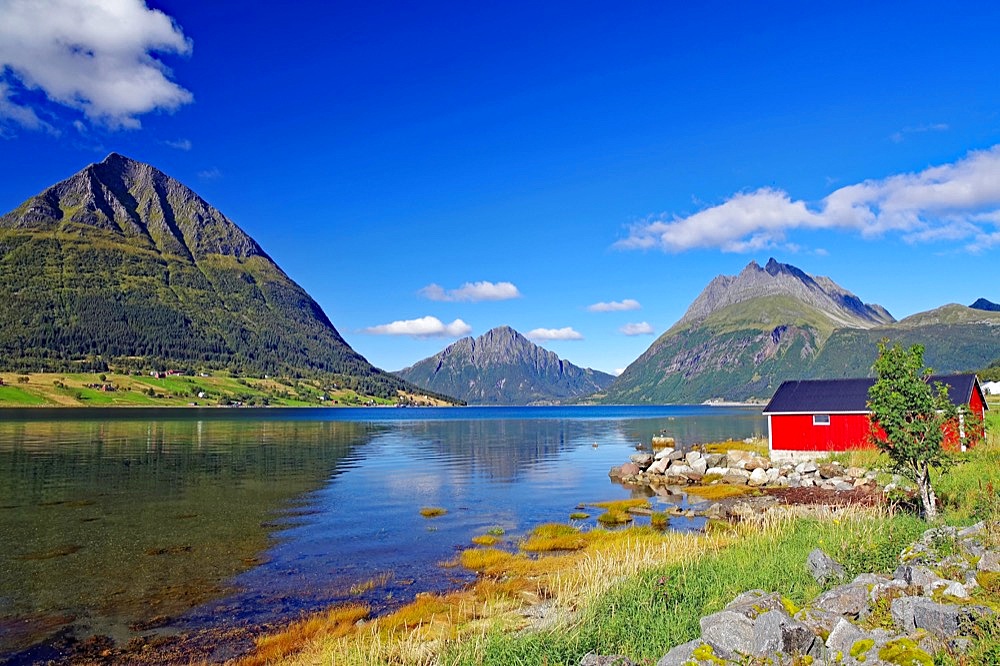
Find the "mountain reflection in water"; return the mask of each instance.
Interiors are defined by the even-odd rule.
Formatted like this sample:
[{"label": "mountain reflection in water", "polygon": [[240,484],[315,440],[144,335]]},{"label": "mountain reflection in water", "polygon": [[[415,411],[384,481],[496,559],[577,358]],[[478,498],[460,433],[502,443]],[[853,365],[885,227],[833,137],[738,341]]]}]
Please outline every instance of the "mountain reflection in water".
[{"label": "mountain reflection in water", "polygon": [[[447,589],[472,578],[466,571],[439,567],[487,529],[501,527],[513,538],[542,522],[565,521],[578,504],[630,496],[629,491],[608,481],[607,471],[662,429],[686,443],[760,434],[765,424],[758,410],[696,407],[588,408],[581,407],[424,410],[100,410],[7,410],[0,419],[0,659],[71,637],[106,634],[120,645],[133,637],[217,625],[283,621],[338,601],[362,599],[379,609],[405,602],[419,592]],[[422,506],[445,507],[446,515],[428,520],[418,513]]]}]

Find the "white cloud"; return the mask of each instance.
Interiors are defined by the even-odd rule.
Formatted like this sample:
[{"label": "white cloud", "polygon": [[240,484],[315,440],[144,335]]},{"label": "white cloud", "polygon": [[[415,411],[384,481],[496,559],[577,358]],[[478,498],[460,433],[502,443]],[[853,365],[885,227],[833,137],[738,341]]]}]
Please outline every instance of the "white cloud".
[{"label": "white cloud", "polygon": [[411,336],[420,338],[435,337],[458,337],[468,334],[472,330],[470,326],[460,319],[456,319],[449,324],[445,324],[435,317],[431,316],[426,316],[421,318],[410,320],[400,320],[364,329],[364,332],[375,335]]},{"label": "white cloud", "polygon": [[172,148],[183,151],[190,151],[193,146],[192,142],[188,139],[179,139],[174,141],[164,141],[164,144]]},{"label": "white cloud", "polygon": [[899,131],[893,133],[889,138],[895,143],[899,143],[905,140],[906,135],[921,133],[936,131],[946,131],[950,129],[948,124],[942,123],[933,123],[924,125],[906,127]]},{"label": "white cloud", "polygon": [[216,167],[212,167],[204,170],[197,172],[197,176],[202,180],[209,181],[216,180],[222,177],[222,171]]},{"label": "white cloud", "polygon": [[655,329],[647,322],[640,322],[638,323],[627,323],[619,329],[622,334],[629,336],[633,336],[653,334]]},{"label": "white cloud", "polygon": [[438,301],[461,301],[470,302],[507,300],[521,297],[521,294],[516,286],[510,282],[501,282],[495,283],[487,281],[480,281],[471,283],[467,282],[457,289],[446,290],[435,283],[421,289],[418,293],[431,300]]},{"label": "white cloud", "polygon": [[[25,91],[41,91],[50,102],[81,111],[89,120],[113,127],[137,128],[141,125],[137,116],[157,109],[172,110],[193,100],[191,93],[170,80],[171,72],[152,53],[190,54],[192,46],[178,25],[162,11],[148,8],[142,0],[1,0],[0,5],[0,72],[8,85],[15,84]],[[14,101],[10,89],[1,94],[0,116],[29,128],[35,128],[36,110]]]},{"label": "white cloud", "polygon": [[617,377],[624,373],[625,369],[626,368],[615,368],[612,372],[613,375]]},{"label": "white cloud", "polygon": [[658,217],[633,226],[628,237],[615,244],[623,249],[656,248],[669,252],[679,252],[699,248],[715,248],[731,252],[742,252],[787,245],[787,233],[799,229],[834,229],[859,233],[864,239],[896,234],[911,243],[952,242],[966,241],[973,245],[981,239],[988,240],[1000,227],[995,214],[1000,213],[1000,149],[1000,144],[987,150],[971,152],[956,162],[926,169],[920,172],[895,175],[881,180],[869,180],[837,189],[815,205],[792,199],[783,191],[767,188],[735,195],[723,203],[686,217]]},{"label": "white cloud", "polygon": [[584,336],[570,327],[555,329],[549,329],[541,328],[535,329],[527,333],[526,337],[533,340],[582,340]]},{"label": "white cloud", "polygon": [[600,302],[587,306],[587,310],[591,312],[612,312],[638,310],[642,307],[639,302],[633,299],[625,299],[622,301]]}]

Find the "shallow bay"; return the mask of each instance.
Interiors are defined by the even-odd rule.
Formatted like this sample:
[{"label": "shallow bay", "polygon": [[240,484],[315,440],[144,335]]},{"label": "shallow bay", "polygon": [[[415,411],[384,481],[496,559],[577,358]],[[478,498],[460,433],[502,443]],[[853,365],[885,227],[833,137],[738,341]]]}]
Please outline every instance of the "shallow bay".
[{"label": "shallow bay", "polygon": [[[0,658],[35,654],[64,640],[102,634],[121,644],[137,636],[174,633],[206,627],[279,622],[332,603],[361,599],[380,609],[404,602],[419,592],[447,589],[470,579],[461,569],[441,567],[475,536],[492,529],[512,541],[541,522],[566,521],[579,504],[629,497],[632,492],[610,482],[606,472],[661,430],[687,444],[762,434],[766,425],[757,408],[670,406],[398,409],[134,410],[2,410],[0,419]],[[444,516],[425,519],[418,510],[427,505],[446,509]],[[698,528],[698,521],[675,521],[674,529]]]}]

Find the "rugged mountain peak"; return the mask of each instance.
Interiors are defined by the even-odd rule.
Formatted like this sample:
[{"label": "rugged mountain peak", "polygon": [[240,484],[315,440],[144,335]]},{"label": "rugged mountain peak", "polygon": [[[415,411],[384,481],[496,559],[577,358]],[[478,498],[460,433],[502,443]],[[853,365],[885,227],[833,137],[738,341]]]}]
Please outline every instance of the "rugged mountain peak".
[{"label": "rugged mountain peak", "polygon": [[213,254],[245,259],[254,256],[266,256],[258,244],[234,223],[189,188],[154,167],[113,152],[101,162],[89,165],[75,175],[50,187],[0,219],[0,228],[12,228],[63,231],[75,234],[97,232],[112,236],[131,245],[139,244],[163,254],[200,258]]},{"label": "rugged mountain peak", "polygon": [[461,398],[472,404],[523,404],[560,401],[591,394],[608,386],[614,378],[608,374],[578,367],[558,357],[555,353],[536,345],[509,326],[499,326],[475,338],[462,338],[434,355],[398,372],[399,376],[423,388]]},{"label": "rugged mountain peak", "polygon": [[770,258],[764,268],[752,260],[737,276],[719,276],[712,280],[702,293],[698,296],[677,325],[694,325],[704,320],[712,314],[726,307],[761,297],[776,296],[787,296],[795,298],[822,311],[838,326],[866,328],[895,321],[882,306],[865,304],[856,296],[825,277],[813,277],[796,267]]}]

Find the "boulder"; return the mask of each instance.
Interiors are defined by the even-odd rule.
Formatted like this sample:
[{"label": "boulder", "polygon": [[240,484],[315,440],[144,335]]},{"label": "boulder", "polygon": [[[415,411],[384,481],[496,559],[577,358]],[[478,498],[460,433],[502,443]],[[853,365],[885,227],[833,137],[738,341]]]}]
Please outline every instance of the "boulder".
[{"label": "boulder", "polygon": [[727,460],[727,456],[724,454],[708,454],[704,456],[708,463],[708,467],[715,467],[722,466],[725,461]]},{"label": "boulder", "polygon": [[754,636],[753,621],[744,614],[730,610],[724,610],[702,618],[700,624],[702,635],[702,640],[710,646],[718,657],[725,659],[738,660],[740,656],[749,654],[753,646]]},{"label": "boulder", "polygon": [[651,454],[645,453],[638,453],[630,456],[630,461],[643,469],[648,467],[654,462],[654,458]]},{"label": "boulder", "polygon": [[760,615],[753,624],[754,638],[749,655],[756,658],[769,658],[779,663],[782,657],[793,657],[811,654],[814,658],[819,657],[819,642],[816,635],[805,625],[790,618],[784,610],[772,610]]},{"label": "boulder", "polygon": [[836,587],[822,594],[813,601],[811,605],[851,618],[858,618],[868,610],[869,598],[869,584],[865,582],[856,581]]},{"label": "boulder", "polygon": [[983,552],[977,565],[977,570],[985,572],[1000,572],[1000,552],[991,550]]},{"label": "boulder", "polygon": [[763,613],[771,611],[784,611],[781,595],[774,593],[768,593],[759,589],[754,589],[740,594],[723,609],[741,613],[752,620]]},{"label": "boulder", "polygon": [[654,458],[655,460],[659,460],[669,458],[670,455],[674,453],[674,448],[665,448],[655,453]]},{"label": "boulder", "polygon": [[810,461],[806,461],[796,465],[794,470],[798,473],[803,475],[808,474],[812,474],[818,471],[818,467],[814,462]]},{"label": "boulder", "polygon": [[663,475],[667,470],[669,465],[669,461],[665,459],[657,459],[646,469],[647,473],[652,474],[658,474]]},{"label": "boulder", "polygon": [[706,644],[700,639],[696,639],[674,647],[656,663],[656,666],[690,666],[690,664],[701,664],[694,656],[694,651]]},{"label": "boulder", "polygon": [[894,578],[905,581],[909,585],[919,587],[925,594],[933,592],[934,588],[948,585],[942,578],[932,571],[929,567],[922,565],[901,565],[894,573]]},{"label": "boulder", "polygon": [[693,465],[694,462],[701,459],[703,457],[700,451],[693,450],[685,453],[685,460],[688,465]]},{"label": "boulder", "polygon": [[[830,632],[825,644],[831,654],[831,658],[836,662],[841,661],[850,654],[853,647],[866,638],[866,633],[861,629],[852,623],[842,618],[841,618]],[[839,653],[840,660],[837,659]]]},{"label": "boulder", "polygon": [[813,577],[820,585],[824,585],[828,582],[843,579],[846,574],[845,568],[820,549],[816,548],[807,556],[806,565],[808,570]]},{"label": "boulder", "polygon": [[844,475],[844,467],[839,463],[833,462],[835,463],[826,463],[818,466],[818,472],[821,478],[826,479],[831,479]]},{"label": "boulder", "polygon": [[901,630],[909,634],[919,628],[924,629],[940,638],[947,638],[959,633],[959,619],[962,613],[960,607],[952,604],[940,604],[926,597],[911,596],[894,599],[891,604],[890,609],[894,621]]},{"label": "boulder", "polygon": [[708,465],[708,461],[704,458],[700,458],[692,462],[689,462],[691,469],[699,474],[704,475],[707,473]]},{"label": "boulder", "polygon": [[[627,463],[611,469],[611,476],[619,478],[629,477],[638,475],[642,470],[634,463]],[[618,474],[615,474],[616,470]]]},{"label": "boulder", "polygon": [[754,469],[747,480],[747,483],[751,486],[759,487],[765,485],[768,481],[767,472],[763,469],[758,467]]}]

